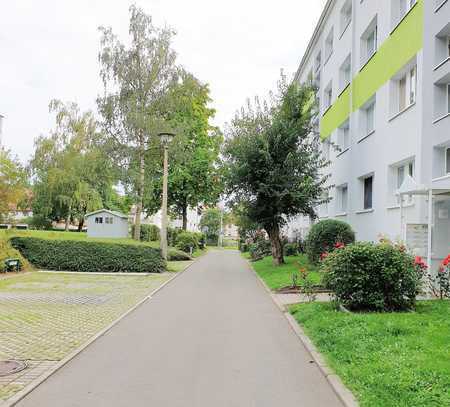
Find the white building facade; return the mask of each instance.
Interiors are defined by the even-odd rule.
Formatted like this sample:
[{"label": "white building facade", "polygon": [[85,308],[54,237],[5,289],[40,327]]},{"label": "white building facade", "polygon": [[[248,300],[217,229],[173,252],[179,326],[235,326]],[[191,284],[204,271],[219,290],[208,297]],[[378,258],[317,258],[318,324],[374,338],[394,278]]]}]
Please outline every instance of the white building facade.
[{"label": "white building facade", "polygon": [[[301,83],[312,81],[316,85],[319,110],[317,128],[321,135],[323,152],[330,160],[330,202],[318,209],[319,218],[335,218],[348,222],[354,228],[358,240],[377,241],[381,235],[394,239],[414,240],[424,256],[424,246],[419,242],[427,233],[427,226],[432,218],[433,257],[436,261],[450,252],[450,22],[450,0],[329,0],[326,5],[297,73],[295,79]],[[310,223],[308,218],[300,218],[291,222],[287,228],[287,234],[305,236]],[[401,202],[397,193],[402,185],[411,179],[424,190],[423,194],[405,194]],[[427,190],[433,191],[433,210],[430,218],[428,200]]]}]

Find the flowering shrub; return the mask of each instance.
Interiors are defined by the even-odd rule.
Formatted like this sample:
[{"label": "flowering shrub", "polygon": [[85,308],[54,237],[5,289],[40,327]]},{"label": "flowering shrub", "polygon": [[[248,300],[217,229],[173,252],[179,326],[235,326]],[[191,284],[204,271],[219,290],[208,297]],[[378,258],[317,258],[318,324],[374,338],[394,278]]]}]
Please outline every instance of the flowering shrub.
[{"label": "flowering shrub", "polygon": [[336,249],[322,261],[322,271],[324,271],[324,283],[327,288],[333,291],[337,301],[349,309],[356,311],[397,311],[414,309],[416,299],[416,295],[420,292],[424,263],[410,255],[399,245],[388,243],[377,244],[364,242],[360,242]]},{"label": "flowering shrub", "polygon": [[292,278],[293,288],[299,288],[301,294],[303,294],[308,302],[312,302],[316,300],[317,296],[314,283],[311,280],[309,271],[305,268],[301,267],[298,273],[294,272]]},{"label": "flowering shrub", "polygon": [[436,275],[429,275],[430,282],[430,286],[434,295],[442,299],[446,298],[450,298],[450,253],[442,262]]},{"label": "flowering shrub", "polygon": [[343,247],[343,245],[353,243],[355,240],[355,235],[351,227],[346,223],[341,221],[330,219],[320,221],[312,226],[308,234],[306,241],[306,253],[311,263],[318,263],[324,253],[329,253],[338,248]]}]

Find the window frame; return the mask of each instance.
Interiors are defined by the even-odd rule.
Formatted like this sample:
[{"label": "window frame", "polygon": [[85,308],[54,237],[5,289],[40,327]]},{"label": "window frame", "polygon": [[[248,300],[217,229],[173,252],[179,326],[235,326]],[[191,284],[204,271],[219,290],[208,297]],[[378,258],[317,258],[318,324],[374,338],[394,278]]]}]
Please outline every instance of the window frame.
[{"label": "window frame", "polygon": [[[349,195],[348,188],[348,184],[346,183],[337,187],[337,201],[338,205],[337,212],[338,215],[343,215],[348,213]],[[345,195],[344,193],[345,190]],[[344,204],[345,201],[345,206]]]},{"label": "window frame", "polygon": [[[373,210],[373,197],[374,175],[372,174],[362,178],[363,188],[363,209],[364,211]],[[367,187],[366,183],[369,179],[371,180],[370,187],[370,206],[366,204],[367,193],[366,189]]]}]

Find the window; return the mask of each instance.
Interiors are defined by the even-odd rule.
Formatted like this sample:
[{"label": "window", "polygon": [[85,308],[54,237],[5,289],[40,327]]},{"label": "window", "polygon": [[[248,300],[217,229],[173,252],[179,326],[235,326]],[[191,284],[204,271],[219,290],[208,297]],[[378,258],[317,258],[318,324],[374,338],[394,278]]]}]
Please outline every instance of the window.
[{"label": "window", "polygon": [[348,188],[347,184],[337,187],[337,210],[339,214],[343,214],[347,213],[348,207]]},{"label": "window", "polygon": [[341,36],[345,31],[346,29],[349,25],[352,19],[352,0],[347,0],[344,4],[341,10]]},{"label": "window", "polygon": [[404,110],[409,106],[415,103],[416,99],[417,80],[416,67],[415,65],[406,71],[407,72],[400,76],[400,77],[397,81],[397,104],[394,113],[402,112]]},{"label": "window", "polygon": [[350,84],[351,78],[351,55],[348,55],[347,57],[341,66],[340,71],[340,88],[341,92]]},{"label": "window", "polygon": [[333,97],[332,90],[332,82],[330,82],[327,86],[324,92],[324,109],[327,110],[330,106],[331,108],[332,100],[332,95]]},{"label": "window", "polygon": [[362,108],[361,113],[361,135],[362,133],[361,139],[362,139],[372,134],[375,130],[375,110],[376,106],[375,99],[372,99]]},{"label": "window", "polygon": [[447,84],[447,113],[450,113],[450,84]]},{"label": "window", "polygon": [[108,224],[113,224],[113,217],[106,217],[105,219],[105,223]]},{"label": "window", "polygon": [[338,129],[338,145],[340,149],[342,152],[348,149],[350,145],[350,124],[348,120],[347,122]]},{"label": "window", "polygon": [[325,41],[325,64],[331,56],[333,52],[334,35],[334,31],[333,28],[332,28]]},{"label": "window", "polygon": [[448,116],[450,113],[450,83],[445,84],[434,84],[434,117],[436,121]]},{"label": "window", "polygon": [[400,10],[399,9],[400,15],[400,19],[402,19],[411,9],[415,4],[417,0],[400,0],[399,4]]},{"label": "window", "polygon": [[96,217],[95,219],[95,223],[98,224],[102,224],[103,222],[103,218],[101,217]]},{"label": "window", "polygon": [[450,59],[450,22],[435,36],[434,64],[437,69],[449,59]]},{"label": "window", "polygon": [[329,192],[325,192],[322,197],[322,199],[324,202],[320,205],[319,210],[319,216],[322,217],[328,217],[329,213],[329,206],[328,208],[329,200]]},{"label": "window", "polygon": [[363,179],[363,209],[366,210],[372,209],[373,205],[373,176],[370,176]]},{"label": "window", "polygon": [[361,37],[361,65],[363,66],[375,53],[377,49],[377,18],[375,17],[374,19]]},{"label": "window", "polygon": [[446,151],[446,174],[450,174],[450,148],[447,148]]},{"label": "window", "polygon": [[[414,177],[414,161],[411,161],[400,165],[395,168],[396,186],[396,188],[394,192],[395,195],[397,191],[401,187],[405,179],[407,173],[410,177]],[[407,202],[403,201],[406,203],[410,203],[412,202],[412,198],[413,197],[409,196],[405,198]],[[400,203],[400,199],[398,195],[397,198],[397,203]]]},{"label": "window", "polygon": [[316,56],[315,63],[315,72],[319,71],[321,67],[321,53],[320,50]]}]

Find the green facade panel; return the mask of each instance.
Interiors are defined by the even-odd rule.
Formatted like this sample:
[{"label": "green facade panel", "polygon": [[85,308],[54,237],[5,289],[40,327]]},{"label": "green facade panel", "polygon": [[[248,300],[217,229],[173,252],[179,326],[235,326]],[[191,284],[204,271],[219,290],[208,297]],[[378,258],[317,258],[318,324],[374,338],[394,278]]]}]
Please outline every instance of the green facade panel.
[{"label": "green facade panel", "polygon": [[377,52],[368,63],[355,78],[353,82],[353,106],[352,111],[356,111],[374,95],[376,91],[388,81],[409,61],[423,48],[423,1],[420,1],[393,32],[390,36],[379,48]]},{"label": "green facade panel", "polygon": [[347,120],[351,112],[358,110],[374,95],[376,91],[388,81],[423,48],[424,5],[422,0],[418,0],[417,4],[396,28],[354,79],[352,83],[323,116],[321,122],[320,132],[322,139],[326,138],[343,123]]},{"label": "green facade panel", "polygon": [[351,99],[350,101],[351,86],[348,86],[342,94],[338,98],[336,101],[324,115],[322,118],[320,125],[320,133],[322,138],[326,138],[337,128],[345,122],[350,115],[350,111]]}]

